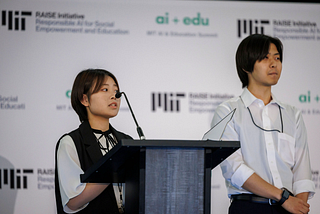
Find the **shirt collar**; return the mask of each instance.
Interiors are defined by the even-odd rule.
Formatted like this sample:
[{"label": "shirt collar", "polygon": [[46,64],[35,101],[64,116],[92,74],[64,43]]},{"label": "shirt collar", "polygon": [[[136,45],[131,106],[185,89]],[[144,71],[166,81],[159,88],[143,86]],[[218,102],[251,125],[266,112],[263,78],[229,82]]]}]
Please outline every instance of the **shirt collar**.
[{"label": "shirt collar", "polygon": [[107,135],[111,133],[111,130],[110,129],[104,132],[103,131],[91,128],[93,132],[93,133]]},{"label": "shirt collar", "polygon": [[[250,106],[253,102],[260,100],[261,99],[256,98],[247,88],[248,87],[245,87],[241,95],[241,99],[242,99],[244,104],[246,108]],[[281,103],[272,92],[272,99],[270,103],[270,104],[274,104],[273,103],[278,105],[282,108],[284,108],[283,104],[281,104]]]}]

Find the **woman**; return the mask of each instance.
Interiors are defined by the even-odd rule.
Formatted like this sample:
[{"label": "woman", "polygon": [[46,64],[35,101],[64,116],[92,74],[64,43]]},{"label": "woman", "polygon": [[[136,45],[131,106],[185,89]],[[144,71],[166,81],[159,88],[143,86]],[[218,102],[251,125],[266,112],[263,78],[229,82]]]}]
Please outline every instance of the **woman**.
[{"label": "woman", "polygon": [[[114,129],[109,123],[109,119],[117,115],[120,107],[120,100],[115,97],[116,92],[120,90],[116,77],[111,73],[102,69],[89,69],[83,71],[78,74],[74,82],[71,94],[71,105],[78,115],[81,123],[79,128],[61,137],[56,146],[56,166],[55,177],[57,210],[58,214],[63,213],[108,213],[119,213],[121,207],[117,202],[112,184],[104,183],[80,183],[80,174],[82,174],[102,157],[118,142],[122,139],[132,139],[131,137]],[[116,191],[121,194],[121,189],[116,188]]]}]

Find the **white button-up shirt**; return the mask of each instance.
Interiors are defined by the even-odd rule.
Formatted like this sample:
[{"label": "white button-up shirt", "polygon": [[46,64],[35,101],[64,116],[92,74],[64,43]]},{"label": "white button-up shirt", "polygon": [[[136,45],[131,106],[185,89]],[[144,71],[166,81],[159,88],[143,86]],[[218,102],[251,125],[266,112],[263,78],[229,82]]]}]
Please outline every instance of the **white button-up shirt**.
[{"label": "white button-up shirt", "polygon": [[[307,140],[307,135],[301,112],[294,107],[280,103],[272,94],[273,100],[265,106],[262,100],[257,99],[246,87],[241,96],[233,98],[221,104],[217,109],[213,118],[212,127],[216,124],[231,111],[236,108],[236,111],[232,119],[228,124],[222,136],[221,140],[233,140],[240,141],[241,148],[234,153],[220,164],[223,175],[226,180],[226,184],[228,191],[228,196],[235,194],[248,193],[242,186],[247,179],[254,173],[258,174],[262,179],[279,188],[285,187],[296,195],[303,192],[309,192],[309,198],[311,198],[315,192],[315,186],[311,178],[311,170]],[[252,114],[251,118],[248,108]]]}]

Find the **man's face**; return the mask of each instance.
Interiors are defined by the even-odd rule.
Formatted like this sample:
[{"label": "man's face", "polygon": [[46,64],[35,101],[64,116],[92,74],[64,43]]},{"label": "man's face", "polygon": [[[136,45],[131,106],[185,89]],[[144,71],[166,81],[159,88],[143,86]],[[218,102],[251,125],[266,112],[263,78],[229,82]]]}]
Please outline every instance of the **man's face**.
[{"label": "man's face", "polygon": [[278,81],[280,77],[282,68],[282,64],[280,60],[280,55],[276,47],[273,43],[271,43],[269,49],[269,53],[265,57],[265,58],[260,61],[256,61],[254,68],[252,73],[248,73],[249,82],[248,87],[257,86],[270,87],[273,85],[277,84]]}]

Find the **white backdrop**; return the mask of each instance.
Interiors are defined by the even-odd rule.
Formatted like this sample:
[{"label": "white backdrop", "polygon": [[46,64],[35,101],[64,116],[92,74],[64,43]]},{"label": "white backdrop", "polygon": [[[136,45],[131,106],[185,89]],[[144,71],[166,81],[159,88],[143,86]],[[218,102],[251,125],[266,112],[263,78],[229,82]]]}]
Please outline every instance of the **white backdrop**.
[{"label": "white backdrop", "polygon": [[[78,127],[79,123],[77,116],[70,106],[70,90],[77,72],[87,68],[104,68],[116,74],[122,91],[126,92],[139,123],[147,139],[200,139],[209,128],[216,106],[224,100],[242,93],[241,85],[236,73],[234,58],[236,48],[241,40],[250,34],[250,24],[253,31],[279,37],[284,45],[283,75],[273,91],[278,98],[297,107],[303,111],[308,132],[309,144],[314,181],[319,192],[319,164],[320,90],[319,82],[320,74],[318,67],[320,52],[320,4],[307,4],[201,1],[105,1],[101,2],[49,1],[5,1],[0,2],[1,15],[0,36],[1,63],[0,70],[0,213],[55,213],[54,190],[54,157],[55,145],[60,136]],[[220,169],[216,168],[212,173],[212,213],[226,213],[229,202]],[[118,116],[110,121],[113,126],[137,139],[136,127],[124,100]],[[179,109],[176,105],[166,111],[162,101],[159,107],[157,100],[152,99],[152,94],[163,97],[167,94],[168,102],[179,103]],[[312,214],[320,210],[319,193],[310,201]],[[152,109],[154,101],[156,108]]]}]

